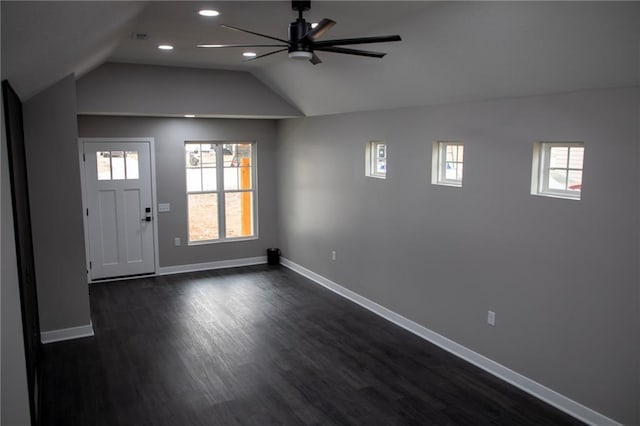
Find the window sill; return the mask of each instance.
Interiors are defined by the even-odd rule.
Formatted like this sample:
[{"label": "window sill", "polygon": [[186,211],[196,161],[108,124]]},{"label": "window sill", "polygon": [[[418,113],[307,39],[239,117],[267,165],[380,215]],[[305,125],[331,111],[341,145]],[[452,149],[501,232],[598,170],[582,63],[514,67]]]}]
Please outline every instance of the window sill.
[{"label": "window sill", "polygon": [[445,186],[449,187],[453,187],[462,188],[462,183],[446,182],[432,182],[433,185]]},{"label": "window sill", "polygon": [[214,244],[229,243],[236,242],[259,240],[259,236],[252,236],[250,237],[244,237],[230,238],[214,240],[200,241],[189,241],[187,246],[197,246]]},{"label": "window sill", "polygon": [[546,197],[550,198],[563,199],[576,201],[580,201],[581,199],[581,195],[575,196],[562,194],[550,193],[534,192],[530,195]]}]

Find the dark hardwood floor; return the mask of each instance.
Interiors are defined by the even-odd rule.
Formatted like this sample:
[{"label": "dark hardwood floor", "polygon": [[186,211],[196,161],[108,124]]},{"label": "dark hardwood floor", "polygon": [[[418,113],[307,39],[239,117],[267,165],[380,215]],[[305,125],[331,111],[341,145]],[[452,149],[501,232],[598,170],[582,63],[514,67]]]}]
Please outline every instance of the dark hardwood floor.
[{"label": "dark hardwood floor", "polygon": [[90,296],[95,337],[44,345],[43,367],[43,425],[303,425],[576,425],[581,423],[408,332],[347,301],[287,269],[263,265],[90,285]]}]

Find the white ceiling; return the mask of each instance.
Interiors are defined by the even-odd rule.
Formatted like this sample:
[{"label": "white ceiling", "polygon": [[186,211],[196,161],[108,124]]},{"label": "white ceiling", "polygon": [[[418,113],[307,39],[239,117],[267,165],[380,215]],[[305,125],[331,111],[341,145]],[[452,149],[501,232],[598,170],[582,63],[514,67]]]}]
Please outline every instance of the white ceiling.
[{"label": "white ceiling", "polygon": [[[251,62],[242,62],[242,49],[196,49],[195,44],[270,43],[268,39],[219,28],[223,23],[286,39],[287,24],[297,18],[288,1],[229,2],[213,1],[181,2],[2,2],[2,76],[9,79],[22,97],[28,97],[70,72],[81,74],[107,61],[250,71],[282,96],[308,115],[476,100],[588,89],[638,85],[639,79],[640,25],[640,2],[451,2],[313,1],[311,11],[304,15],[310,22],[332,17],[337,23],[323,39],[394,34],[400,34],[404,41],[356,47],[389,53],[383,60],[320,52],[323,63],[317,66],[288,59],[285,52]],[[205,19],[195,13],[202,7],[216,8],[222,15]],[[161,42],[175,45],[174,51],[164,52],[156,49]],[[131,32],[148,33],[148,40],[131,39]],[[257,54],[269,52],[269,48],[257,48]]]}]

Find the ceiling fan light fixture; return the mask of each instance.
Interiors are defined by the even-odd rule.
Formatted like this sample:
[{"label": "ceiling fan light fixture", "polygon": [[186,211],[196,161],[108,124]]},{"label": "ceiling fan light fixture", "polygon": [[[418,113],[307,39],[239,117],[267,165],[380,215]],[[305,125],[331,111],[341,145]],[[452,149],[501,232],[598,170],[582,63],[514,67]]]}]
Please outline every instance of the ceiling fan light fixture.
[{"label": "ceiling fan light fixture", "polygon": [[221,14],[216,10],[208,9],[205,9],[198,11],[198,14],[202,16],[209,17],[213,17],[218,16]]},{"label": "ceiling fan light fixture", "polygon": [[308,51],[290,51],[288,55],[290,59],[308,60],[312,58],[313,57],[313,53]]}]

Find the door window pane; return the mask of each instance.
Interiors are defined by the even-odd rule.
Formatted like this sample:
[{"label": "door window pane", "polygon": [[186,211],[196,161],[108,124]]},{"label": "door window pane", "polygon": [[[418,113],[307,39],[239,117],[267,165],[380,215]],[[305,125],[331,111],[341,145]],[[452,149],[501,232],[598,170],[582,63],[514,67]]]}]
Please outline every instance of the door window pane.
[{"label": "door window pane", "polygon": [[96,153],[97,167],[97,172],[98,180],[125,179],[139,179],[139,174],[138,151],[99,151]]},{"label": "door window pane", "polygon": [[111,162],[112,180],[121,180],[125,179],[126,174],[125,173],[125,168],[124,151],[111,151]]},{"label": "door window pane", "polygon": [[97,176],[98,180],[111,180],[111,174],[110,151],[99,151],[96,153],[97,167]]},{"label": "door window pane", "polygon": [[138,155],[138,151],[128,151],[125,153],[126,169],[126,179],[130,180],[135,179],[139,179],[139,172]]}]

